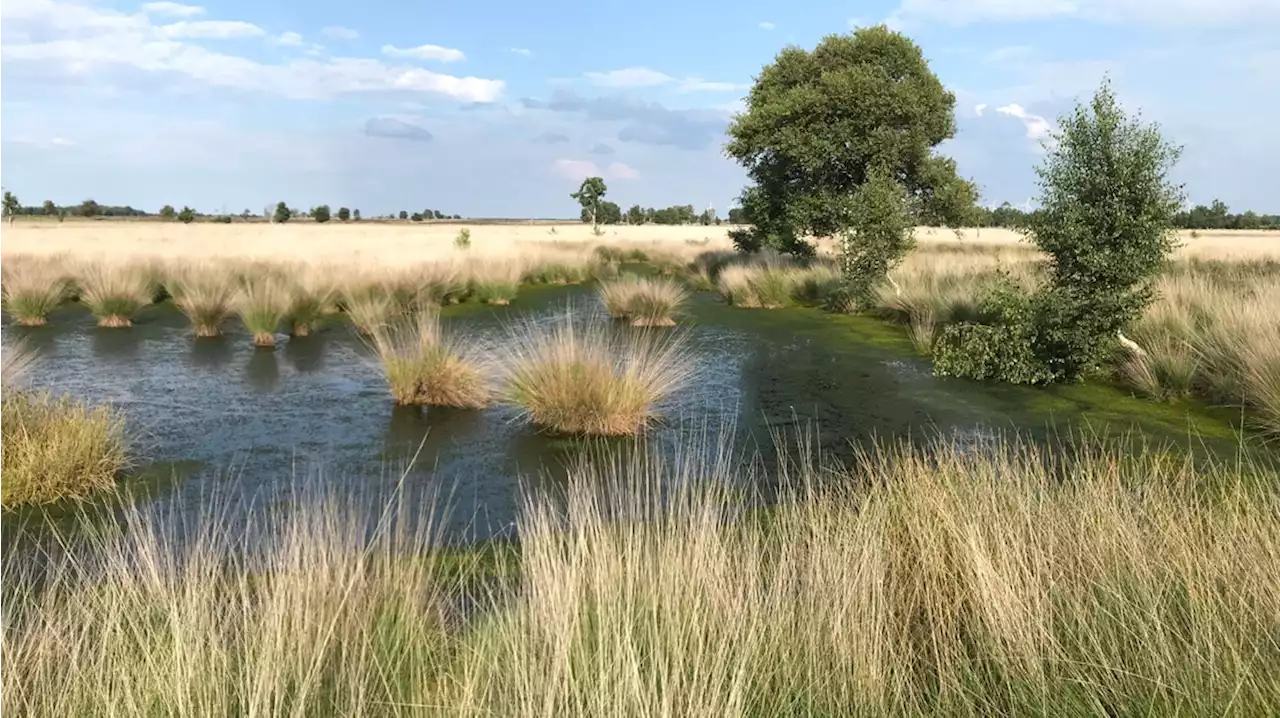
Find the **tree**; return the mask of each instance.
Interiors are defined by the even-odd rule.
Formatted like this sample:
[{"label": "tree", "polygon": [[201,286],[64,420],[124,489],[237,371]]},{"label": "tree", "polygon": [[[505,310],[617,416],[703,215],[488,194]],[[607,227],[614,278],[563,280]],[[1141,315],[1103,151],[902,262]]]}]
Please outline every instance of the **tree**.
[{"label": "tree", "polygon": [[176,218],[176,210],[172,205],[166,204],[160,209],[159,214],[161,218],[171,221]]},{"label": "tree", "polygon": [[411,221],[416,222],[421,222],[424,218],[423,214],[415,212],[410,217]]},{"label": "tree", "polygon": [[91,199],[85,199],[77,208],[76,213],[81,216],[86,217],[94,217],[101,215],[101,206],[95,201]]},{"label": "tree", "polygon": [[293,215],[293,213],[285,202],[281,201],[276,204],[273,216],[273,222],[278,223],[287,223]]},{"label": "tree", "polygon": [[433,215],[434,219],[444,219],[447,217],[439,210],[434,210]]},{"label": "tree", "polygon": [[746,218],[744,209],[741,207],[734,207],[729,209],[728,214],[728,220],[730,224],[740,225],[748,223]]},{"label": "tree", "polygon": [[399,213],[399,219],[404,220],[408,219],[409,215],[407,211],[403,210],[402,209]]},{"label": "tree", "polygon": [[[898,190],[880,186],[870,191],[879,199],[898,192],[905,200],[898,204],[909,218],[892,218],[887,226],[910,227],[919,219],[956,226],[965,218],[977,199],[975,186],[957,176],[954,161],[933,154],[935,147],[955,134],[954,95],[948,92],[930,69],[919,47],[902,35],[882,26],[859,29],[851,35],[829,35],[811,52],[795,47],[785,48],[772,63],[763,68],[748,97],[746,109],[731,122],[726,152],[744,166],[752,183],[740,197],[745,217],[750,218],[752,241],[794,254],[811,255],[814,247],[803,237],[843,236],[842,246],[878,265],[892,267],[911,243],[906,237],[884,245],[884,234],[855,215],[869,204],[857,192],[874,177],[899,185]],[[866,232],[892,254],[884,257],[859,246]],[[880,281],[861,269],[857,276]],[[854,293],[865,294],[870,290],[859,286]]]},{"label": "tree", "polygon": [[325,223],[329,221],[331,217],[329,205],[321,205],[311,209],[311,217],[318,223]]},{"label": "tree", "polygon": [[361,221],[361,212],[358,208],[353,210],[352,215],[352,219],[355,221]]},{"label": "tree", "polygon": [[3,211],[10,224],[12,224],[16,215],[21,209],[21,204],[16,195],[9,191],[5,191],[3,195]]},{"label": "tree", "polygon": [[570,194],[570,197],[578,201],[584,212],[584,222],[589,218],[594,228],[598,224],[600,203],[607,191],[607,187],[601,177],[588,177],[582,183],[578,191]]},{"label": "tree", "polygon": [[349,208],[345,207],[341,207],[338,211],[337,216],[339,220],[345,222],[350,219],[351,215]]},{"label": "tree", "polygon": [[1164,140],[1157,127],[1126,116],[1107,81],[1102,84],[1088,105],[1080,105],[1062,119],[1038,171],[1041,209],[1025,217],[1023,231],[1049,259],[1045,286],[1029,294],[1007,281],[987,302],[983,313],[1000,318],[994,325],[959,324],[948,327],[935,350],[935,371],[946,374],[1032,383],[1075,380],[1097,366],[1118,340],[1134,351],[1142,351],[1120,332],[1140,316],[1154,297],[1154,284],[1174,247],[1173,219],[1183,200],[1182,188],[1170,182],[1169,174],[1181,151]]},{"label": "tree", "polygon": [[44,200],[42,207],[43,214],[47,216],[53,216],[58,214],[58,208],[52,200]]},{"label": "tree", "polygon": [[197,217],[194,209],[188,206],[184,206],[182,210],[177,215],[177,219],[184,224],[189,224]]}]

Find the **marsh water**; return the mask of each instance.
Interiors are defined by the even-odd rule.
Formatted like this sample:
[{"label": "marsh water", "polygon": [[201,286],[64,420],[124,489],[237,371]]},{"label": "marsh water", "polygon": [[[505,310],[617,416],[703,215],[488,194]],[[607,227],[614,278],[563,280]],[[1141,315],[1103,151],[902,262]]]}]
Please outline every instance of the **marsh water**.
[{"label": "marsh water", "polygon": [[[244,330],[233,323],[223,338],[194,340],[186,319],[169,305],[146,308],[130,329],[98,329],[87,312],[73,306],[61,309],[42,328],[5,327],[12,340],[22,336],[40,355],[30,383],[97,403],[109,402],[125,412],[140,460],[124,487],[140,499],[180,512],[194,512],[212,495],[252,495],[257,502],[288,502],[301,486],[333,486],[356,496],[380,497],[395,486],[417,495],[441,494],[447,499],[446,534],[462,541],[509,535],[526,490],[565,480],[566,466],[591,443],[550,435],[519,421],[515,411],[500,406],[478,411],[394,406],[372,352],[347,324],[335,323],[305,338],[283,338],[275,350],[253,349]],[[933,377],[927,360],[916,355],[900,329],[869,318],[835,316],[815,309],[737,310],[704,293],[695,295],[680,327],[698,364],[693,382],[661,406],[665,419],[639,439],[613,442],[622,446],[651,442],[672,447],[693,433],[731,437],[744,451],[770,453],[772,433],[810,430],[826,457],[849,460],[867,441],[906,437],[976,444],[1010,432],[1041,439],[1081,430],[1114,434],[1138,431],[1155,442],[1229,444],[1235,436],[1230,411],[1149,403],[1113,386],[1089,384],[1047,390],[989,385]],[[548,319],[572,306],[574,312],[604,312],[588,287],[527,288],[510,307],[461,306],[445,309],[446,323],[476,341],[500,344],[513,322]],[[38,521],[6,519],[6,542]]]}]

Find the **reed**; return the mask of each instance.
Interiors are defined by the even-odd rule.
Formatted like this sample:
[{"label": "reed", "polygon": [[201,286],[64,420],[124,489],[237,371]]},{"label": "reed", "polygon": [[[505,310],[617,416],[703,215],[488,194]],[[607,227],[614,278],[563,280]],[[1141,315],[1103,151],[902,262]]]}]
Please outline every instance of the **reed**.
[{"label": "reed", "polygon": [[308,337],[323,322],[334,302],[336,294],[335,286],[326,273],[302,269],[300,277],[288,285],[288,306],[284,321],[292,337]]},{"label": "reed", "polygon": [[396,307],[390,292],[380,285],[372,283],[346,289],[343,294],[344,310],[359,334],[371,335],[380,327],[386,324],[395,313]]},{"label": "reed", "polygon": [[630,299],[629,314],[633,326],[644,326],[659,327],[672,326],[676,324],[675,318],[681,307],[688,298],[688,292],[679,284],[669,279],[646,278],[640,280],[638,288]]}]

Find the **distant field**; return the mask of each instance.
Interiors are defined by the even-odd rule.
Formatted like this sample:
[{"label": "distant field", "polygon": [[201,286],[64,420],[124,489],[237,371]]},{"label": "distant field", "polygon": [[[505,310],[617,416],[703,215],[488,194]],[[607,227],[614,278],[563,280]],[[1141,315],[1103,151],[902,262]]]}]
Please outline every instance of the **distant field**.
[{"label": "distant field", "polygon": [[[728,226],[606,226],[603,236],[594,237],[588,224],[532,221],[502,223],[463,222],[416,224],[368,221],[324,224],[302,221],[279,225],[261,223],[212,224],[117,220],[51,222],[24,220],[3,229],[2,255],[67,253],[74,256],[147,257],[186,259],[229,257],[275,260],[340,261],[395,264],[436,259],[453,252],[453,240],[461,226],[472,229],[473,253],[486,256],[520,254],[520,247],[555,242],[587,243],[694,244],[715,248],[728,247]],[[1184,255],[1241,259],[1280,256],[1280,233],[1251,231],[1204,231],[1194,238],[1187,232],[1180,233]],[[962,230],[959,234],[949,229],[920,228],[916,234],[922,243],[972,242],[984,244],[1012,244],[1020,241],[1019,233],[1004,229]]]}]

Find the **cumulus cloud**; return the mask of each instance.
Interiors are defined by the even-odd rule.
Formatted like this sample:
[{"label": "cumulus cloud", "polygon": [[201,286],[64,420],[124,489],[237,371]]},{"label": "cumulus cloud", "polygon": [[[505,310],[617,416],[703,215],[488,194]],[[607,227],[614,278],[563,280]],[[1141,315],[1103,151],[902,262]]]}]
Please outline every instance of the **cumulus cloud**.
[{"label": "cumulus cloud", "polygon": [[758,22],[758,27],[763,30],[769,31],[773,30],[777,27],[774,23],[766,21]]},{"label": "cumulus cloud", "polygon": [[433,136],[427,129],[416,123],[418,118],[409,118],[393,116],[370,117],[365,123],[364,132],[366,136],[427,142],[433,141]]},{"label": "cumulus cloud", "polygon": [[381,49],[382,54],[391,57],[409,58],[423,60],[433,60],[447,63],[465,60],[465,55],[461,50],[434,45],[426,44],[411,48],[400,48],[390,45],[383,45]]},{"label": "cumulus cloud", "polygon": [[575,181],[580,181],[588,177],[597,176],[613,180],[631,180],[640,178],[640,173],[635,169],[625,164],[617,162],[611,163],[602,169],[599,165],[589,160],[578,160],[565,158],[555,159],[551,166],[551,171],[558,176]]},{"label": "cumulus cloud", "polygon": [[675,81],[675,78],[658,71],[645,67],[633,67],[605,72],[588,72],[584,74],[594,84],[605,87],[649,87],[661,85]]},{"label": "cumulus cloud", "polygon": [[548,101],[524,97],[520,102],[525,109],[580,115],[594,121],[616,123],[620,126],[616,138],[622,141],[653,145],[668,145],[689,150],[703,149],[720,140],[729,121],[729,113],[719,110],[670,109],[660,104],[639,101],[622,97],[607,97],[585,98],[571,91],[559,90]]},{"label": "cumulus cloud", "polygon": [[510,52],[526,57],[533,57],[534,53],[530,49],[518,47],[508,48]]},{"label": "cumulus cloud", "polygon": [[1017,118],[1023,122],[1026,128],[1026,136],[1032,140],[1041,141],[1049,138],[1052,127],[1051,123],[1044,117],[1027,112],[1023,107],[1014,103],[996,108],[996,112]]},{"label": "cumulus cloud", "polygon": [[164,25],[158,28],[160,34],[164,37],[172,39],[223,39],[253,37],[265,35],[265,30],[258,26],[250,23],[238,21],[181,21],[175,23]]},{"label": "cumulus cloud", "polygon": [[145,14],[132,15],[78,3],[55,0],[23,0],[2,5],[5,37],[0,53],[8,82],[36,81],[45,87],[63,82],[83,83],[91,77],[101,86],[110,87],[110,79],[128,73],[149,75],[160,81],[182,80],[217,87],[263,92],[296,99],[321,99],[347,94],[375,92],[434,93],[464,101],[491,102],[500,96],[506,84],[499,80],[454,76],[362,58],[300,59],[281,64],[271,64],[181,41],[187,38],[207,38],[257,34],[262,30],[251,24],[226,21],[177,23],[157,26]]},{"label": "cumulus cloud", "polygon": [[985,110],[988,106],[986,103],[980,103],[975,106],[974,111],[978,117],[982,117]]},{"label": "cumulus cloud", "polygon": [[748,89],[751,85],[743,83],[719,82],[701,80],[694,78],[683,80],[679,88],[681,92],[725,92],[740,91]]},{"label": "cumulus cloud", "polygon": [[150,2],[142,4],[142,10],[147,13],[151,14],[184,17],[200,15],[205,14],[205,8],[199,6],[189,5],[173,2],[162,1],[160,2]]},{"label": "cumulus cloud", "polygon": [[328,38],[336,40],[354,40],[360,37],[359,32],[353,29],[340,26],[330,26],[322,29],[321,33]]},{"label": "cumulus cloud", "polygon": [[615,153],[615,149],[611,146],[602,142],[597,142],[587,151],[591,154],[598,155],[611,155]]},{"label": "cumulus cloud", "polygon": [[303,38],[299,33],[291,31],[287,31],[279,35],[275,40],[276,43],[283,46],[299,46],[303,44]]}]

